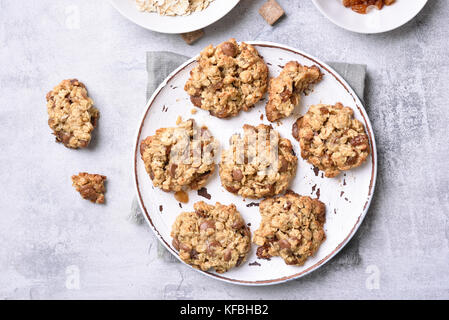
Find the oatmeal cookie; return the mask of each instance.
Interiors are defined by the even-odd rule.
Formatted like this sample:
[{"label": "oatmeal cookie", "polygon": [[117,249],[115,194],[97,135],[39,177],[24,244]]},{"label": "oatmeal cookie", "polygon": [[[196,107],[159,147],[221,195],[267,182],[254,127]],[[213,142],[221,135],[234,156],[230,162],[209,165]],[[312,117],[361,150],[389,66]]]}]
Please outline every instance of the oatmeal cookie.
[{"label": "oatmeal cookie", "polygon": [[257,257],[267,259],[273,256],[279,256],[284,259],[286,264],[300,266],[304,264],[307,258],[314,255],[325,238],[325,234],[323,227],[325,220],[325,206],[321,201],[305,196],[301,196],[289,190],[285,195],[273,198],[266,199],[261,202],[259,208],[262,219],[259,229],[254,232],[253,243],[260,246],[257,250]]},{"label": "oatmeal cookie", "polygon": [[311,106],[306,114],[298,119],[293,125],[292,132],[295,139],[299,141],[301,149],[301,156],[310,163],[319,169],[324,171],[326,177],[335,177],[342,171],[360,166],[367,158],[370,152],[369,140],[362,123],[354,118],[352,109],[348,107],[344,107],[340,102],[333,106],[331,105],[320,104]]},{"label": "oatmeal cookie", "polygon": [[213,268],[219,273],[223,273],[236,266],[238,266],[245,260],[251,244],[250,237],[250,233],[243,219],[233,203],[229,206],[223,205],[218,202],[214,205],[209,205],[202,201],[194,204],[194,212],[184,212],[179,215],[172,227],[171,235],[173,239],[172,245],[179,251],[179,255],[182,260],[196,268],[206,271]]},{"label": "oatmeal cookie", "polygon": [[248,125],[243,125],[244,133],[243,139],[238,134],[231,137],[230,148],[222,153],[219,171],[222,185],[230,192],[246,198],[260,198],[279,194],[286,191],[291,180],[295,175],[297,166],[297,158],[294,153],[290,140],[280,137],[279,133],[270,126],[261,124],[256,127]]},{"label": "oatmeal cookie", "polygon": [[94,203],[103,204],[105,200],[105,195],[104,197],[105,189],[104,183],[107,177],[102,175],[96,174],[91,174],[84,172],[82,172],[77,175],[72,175],[72,184],[81,195],[85,199],[89,200]]},{"label": "oatmeal cookie", "polygon": [[140,151],[141,157],[145,164],[146,170],[152,180],[154,186],[161,188],[164,191],[178,191],[192,189],[199,189],[205,185],[209,176],[215,171],[214,155],[217,144],[216,140],[213,138],[206,127],[197,128],[193,119],[179,123],[178,127],[162,128],[157,130],[155,135],[148,137],[141,142]]},{"label": "oatmeal cookie", "polygon": [[62,142],[67,148],[83,148],[87,147],[91,139],[91,134],[97,123],[99,116],[99,111],[93,105],[92,99],[88,95],[85,85],[74,78],[69,80],[64,80],[46,95],[47,105],[47,111],[49,116],[48,123],[50,127],[54,132],[57,142]]},{"label": "oatmeal cookie", "polygon": [[272,122],[291,115],[294,109],[299,103],[301,94],[311,86],[321,80],[322,74],[319,68],[315,65],[311,67],[304,66],[295,61],[289,61],[284,67],[279,76],[270,80],[268,92],[269,92],[269,100],[266,106],[266,111],[267,119]]},{"label": "oatmeal cookie", "polygon": [[190,96],[191,101],[195,106],[210,112],[210,114],[219,118],[225,118],[237,115],[242,109],[246,111],[252,107],[260,100],[267,90],[268,69],[262,58],[254,47],[243,42],[239,45],[233,38],[214,48],[211,44],[202,51],[198,60],[199,65],[194,68],[190,74],[190,78],[185,85],[184,89]]}]

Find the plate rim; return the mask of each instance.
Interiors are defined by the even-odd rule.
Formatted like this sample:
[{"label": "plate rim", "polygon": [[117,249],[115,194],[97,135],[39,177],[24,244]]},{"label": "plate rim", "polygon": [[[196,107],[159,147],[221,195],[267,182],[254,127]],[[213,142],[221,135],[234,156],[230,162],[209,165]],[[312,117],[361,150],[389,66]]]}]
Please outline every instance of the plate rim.
[{"label": "plate rim", "polygon": [[377,150],[374,133],[370,120],[361,101],[355,92],[349,85],[344,78],[330,66],[315,57],[295,48],[285,45],[273,42],[265,41],[240,41],[256,46],[276,48],[289,51],[302,56],[317,64],[331,74],[340,83],[353,99],[363,119],[369,138],[372,150],[371,157],[372,166],[370,183],[367,198],[362,211],[358,217],[354,225],[347,236],[329,254],[313,265],[295,274],[274,279],[266,280],[240,280],[228,278],[223,275],[200,270],[192,267],[181,260],[178,255],[167,243],[153,224],[150,216],[143,202],[138,180],[137,167],[139,159],[139,145],[141,132],[148,113],[155,99],[162,89],[175,76],[182,70],[195,61],[199,55],[194,56],[183,63],[168,75],[161,83],[153,93],[146,103],[145,108],[140,118],[134,141],[133,156],[133,170],[135,190],[140,208],[150,228],[157,238],[171,254],[188,267],[211,278],[220,280],[229,283],[247,286],[263,286],[283,283],[300,278],[318,269],[329,261],[350,241],[357,231],[362,223],[369,209],[374,194],[377,177]]},{"label": "plate rim", "polygon": [[[216,18],[204,23],[197,26],[188,28],[181,30],[179,29],[166,31],[159,28],[150,27],[144,24],[137,21],[124,12],[121,8],[116,2],[117,0],[109,0],[109,2],[123,17],[137,25],[148,30],[164,34],[178,34],[192,32],[206,27],[220,20],[231,11],[232,11],[241,0],[232,0],[236,2],[232,5],[228,11],[224,10],[222,14],[218,15]],[[138,11],[137,6],[136,9]],[[147,13],[150,14],[152,13]]]},{"label": "plate rim", "polygon": [[316,8],[323,16],[336,25],[344,29],[355,33],[364,34],[377,34],[389,32],[401,27],[415,18],[422,10],[425,6],[427,4],[428,0],[424,0],[423,4],[416,13],[415,13],[407,20],[401,23],[396,26],[377,31],[362,31],[353,29],[336,21],[336,20],[329,15],[323,10],[321,8],[318,4],[317,0],[312,0],[313,3]]}]

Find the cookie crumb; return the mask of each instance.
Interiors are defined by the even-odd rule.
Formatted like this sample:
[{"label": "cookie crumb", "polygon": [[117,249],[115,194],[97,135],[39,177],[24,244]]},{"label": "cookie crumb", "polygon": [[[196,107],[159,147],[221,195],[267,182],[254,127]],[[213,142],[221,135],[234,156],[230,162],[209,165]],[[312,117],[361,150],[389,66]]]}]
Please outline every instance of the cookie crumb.
[{"label": "cookie crumb", "polygon": [[272,25],[278,21],[285,13],[281,6],[274,0],[267,0],[269,1],[265,2],[259,10],[259,14],[265,19],[268,24]]},{"label": "cookie crumb", "polygon": [[197,113],[197,109],[193,108],[192,110],[191,108],[191,113],[192,115]]},{"label": "cookie crumb", "polygon": [[77,175],[72,175],[72,184],[81,195],[85,199],[89,200],[94,203],[100,204],[104,204],[105,200],[105,195],[104,197],[105,189],[104,183],[108,177],[102,175],[96,174],[91,174],[84,172],[82,172]]},{"label": "cookie crumb", "polygon": [[202,37],[205,35],[203,34],[205,34],[203,29],[199,29],[201,30],[198,30],[186,33],[182,33],[181,36],[185,42],[189,45],[191,45],[197,41]]},{"label": "cookie crumb", "polygon": [[178,116],[176,121],[176,125],[178,125],[182,123],[182,117],[180,116]]}]

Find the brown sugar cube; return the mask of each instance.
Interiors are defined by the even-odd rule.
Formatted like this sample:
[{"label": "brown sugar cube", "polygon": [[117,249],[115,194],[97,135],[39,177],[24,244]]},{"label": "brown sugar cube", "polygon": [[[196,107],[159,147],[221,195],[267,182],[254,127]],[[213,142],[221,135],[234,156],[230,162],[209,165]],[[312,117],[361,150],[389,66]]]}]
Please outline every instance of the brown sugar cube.
[{"label": "brown sugar cube", "polygon": [[101,204],[105,203],[105,198],[104,194],[105,192],[105,188],[104,183],[107,178],[105,176],[97,174],[91,174],[82,172],[77,175],[73,175],[72,178],[73,185],[83,198],[89,200],[94,203]]},{"label": "brown sugar cube", "polygon": [[274,0],[267,0],[269,1],[265,2],[259,10],[259,14],[271,25],[272,25],[284,15],[285,13],[281,6]]},{"label": "brown sugar cube", "polygon": [[199,29],[201,30],[198,30],[186,33],[182,33],[181,35],[185,42],[190,45],[192,44],[204,36],[204,32],[203,29]]}]

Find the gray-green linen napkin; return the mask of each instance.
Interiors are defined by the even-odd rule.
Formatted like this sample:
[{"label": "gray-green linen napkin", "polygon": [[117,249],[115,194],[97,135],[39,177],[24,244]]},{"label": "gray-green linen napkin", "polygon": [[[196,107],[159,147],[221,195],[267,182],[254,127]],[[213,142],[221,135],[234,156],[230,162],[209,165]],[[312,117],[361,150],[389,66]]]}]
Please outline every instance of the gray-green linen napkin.
[{"label": "gray-green linen napkin", "polygon": [[[188,57],[174,53],[157,51],[158,52],[147,52],[147,67],[148,77],[146,97],[148,100],[159,85],[171,72],[188,59]],[[365,84],[366,70],[366,65],[332,62],[327,63],[338,72],[349,84],[354,90],[360,99],[363,101]],[[142,224],[144,221],[141,211],[136,198],[134,198],[131,209],[130,220],[134,221],[135,223]],[[167,251],[159,241],[157,241],[158,249],[158,257],[168,262],[177,262],[178,260],[171,254]]]},{"label": "gray-green linen napkin", "polygon": [[[147,52],[147,69],[148,75],[147,90],[146,94],[148,100],[155,90],[164,79],[174,70],[188,59],[188,57],[171,52],[165,52],[157,51],[155,52]],[[364,92],[366,72],[366,65],[335,62],[328,62],[328,64],[344,78],[354,90],[360,99],[363,101],[364,96]]]}]

